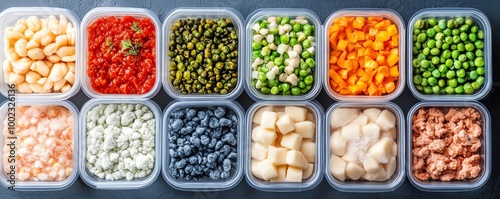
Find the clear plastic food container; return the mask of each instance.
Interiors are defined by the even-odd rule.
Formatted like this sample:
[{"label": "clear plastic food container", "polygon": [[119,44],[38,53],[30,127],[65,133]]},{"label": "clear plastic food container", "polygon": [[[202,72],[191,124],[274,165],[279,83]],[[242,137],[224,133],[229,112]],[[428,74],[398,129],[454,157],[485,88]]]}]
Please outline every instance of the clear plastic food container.
[{"label": "clear plastic food container", "polygon": [[[243,27],[244,19],[240,13],[235,9],[227,7],[216,7],[212,8],[208,7],[196,7],[192,8],[177,8],[170,12],[163,23],[163,29],[162,38],[163,36],[162,46],[165,52],[162,56],[164,67],[162,83],[164,88],[169,95],[176,99],[187,100],[195,99],[218,100],[231,100],[236,98],[240,95],[244,88],[242,75],[244,72],[243,67],[245,56],[244,49],[244,31]],[[183,94],[176,88],[172,84],[170,78],[170,71],[171,59],[168,55],[169,51],[169,43],[171,42],[170,35],[173,32],[171,28],[175,21],[182,19],[197,19],[195,18],[210,19],[214,19],[227,18],[231,19],[238,34],[238,48],[236,49],[238,52],[237,65],[238,77],[236,85],[232,91],[225,94],[219,94],[215,93],[209,94],[201,94],[195,93]],[[199,67],[204,68],[203,64]],[[197,72],[194,69],[193,72]],[[213,66],[215,67],[215,62]]]},{"label": "clear plastic food container", "polygon": [[[64,100],[76,95],[80,87],[80,78],[78,69],[82,65],[81,56],[82,51],[78,49],[81,45],[79,37],[80,20],[76,14],[71,10],[62,8],[48,7],[13,7],[4,10],[0,15],[0,39],[0,46],[5,50],[6,44],[6,33],[5,31],[8,26],[13,27],[17,21],[23,18],[26,19],[31,16],[35,16],[39,18],[46,18],[53,14],[59,21],[59,15],[62,15],[66,17],[68,22],[72,24],[75,30],[74,35],[75,33],[76,60],[75,64],[76,72],[73,86],[67,91],[63,93],[59,92],[49,93],[36,93],[24,94],[18,93],[17,96],[24,99],[45,100]],[[5,72],[2,68],[0,78],[0,93],[7,97],[9,89],[8,84],[5,83]],[[0,57],[3,65],[5,59],[8,52],[4,50],[0,51]]]},{"label": "clear plastic food container", "polygon": [[[89,186],[96,189],[109,190],[128,190],[145,188],[152,184],[157,178],[160,172],[161,161],[160,163],[161,155],[161,141],[162,137],[161,128],[162,122],[160,107],[154,102],[149,100],[131,99],[124,100],[102,99],[92,99],[84,104],[81,111],[80,120],[80,150],[81,154],[79,158],[80,162],[79,166],[81,179]],[[100,178],[90,172],[86,164],[88,160],[86,156],[87,152],[87,118],[92,116],[87,115],[93,108],[99,105],[108,105],[110,104],[120,104],[143,105],[149,108],[149,110],[153,113],[155,120],[155,139],[154,154],[155,156],[154,167],[150,173],[144,177],[140,178],[135,178],[131,180],[127,180],[124,178],[117,180],[108,180]]]},{"label": "clear plastic food container", "polygon": [[[409,110],[407,118],[407,131],[408,135],[406,138],[406,162],[407,160],[406,166],[408,179],[419,190],[431,192],[455,192],[472,191],[478,189],[486,184],[490,176],[492,168],[491,125],[491,117],[486,107],[478,102],[420,102],[415,105]],[[462,181],[457,181],[457,180],[446,182],[434,180],[423,181],[416,178],[412,170],[413,161],[414,155],[412,154],[413,146],[412,140],[413,130],[412,131],[413,123],[412,119],[420,108],[435,108],[450,108],[454,107],[459,108],[467,108],[469,107],[477,110],[481,116],[483,121],[481,126],[482,134],[480,138],[481,144],[479,151],[480,158],[479,163],[481,170],[478,176],[474,179],[470,179]]]},{"label": "clear plastic food container", "polygon": [[[324,142],[322,141],[323,135],[323,119],[324,111],[320,104],[317,101],[313,100],[311,101],[298,102],[292,101],[264,101],[253,104],[248,110],[246,117],[246,121],[245,149],[247,152],[245,155],[245,171],[246,179],[249,185],[257,190],[269,192],[292,192],[305,191],[313,189],[318,185],[319,185],[323,177],[323,162],[325,161],[323,155],[323,146]],[[315,148],[316,155],[315,156],[314,168],[310,177],[301,181],[303,182],[272,182],[259,179],[252,174],[252,131],[254,127],[253,119],[258,110],[268,106],[272,106],[274,112],[275,108],[282,109],[288,106],[293,106],[307,109],[307,113],[312,113],[315,120],[316,131],[313,139],[316,145]]]},{"label": "clear plastic food container", "polygon": [[[331,106],[326,113],[325,124],[325,133],[323,138],[325,141],[325,147],[323,148],[325,156],[324,167],[325,176],[329,184],[336,189],[343,192],[388,192],[396,190],[399,186],[403,184],[405,177],[405,136],[406,138],[405,129],[405,123],[404,114],[400,107],[391,102],[377,103],[358,103],[340,102]],[[331,152],[330,150],[331,122],[330,118],[334,110],[339,108],[354,108],[362,110],[369,108],[377,108],[382,110],[386,109],[391,112],[396,116],[396,129],[397,127],[396,136],[397,134],[396,143],[398,148],[397,152],[396,163],[397,165],[396,170],[392,176],[386,181],[380,181],[354,180],[349,180],[341,181],[335,178],[330,172],[330,158]]]},{"label": "clear plastic food container", "polygon": [[[187,191],[221,191],[230,189],[236,186],[240,182],[243,177],[243,158],[246,153],[243,142],[245,134],[243,133],[244,123],[243,124],[245,114],[243,109],[237,102],[223,101],[187,101],[175,100],[168,105],[164,111],[164,116],[163,121],[164,127],[163,131],[165,136],[162,141],[162,174],[164,179],[169,185],[178,190]],[[239,123],[237,128],[238,136],[236,140],[237,144],[236,148],[237,152],[236,168],[230,177],[226,180],[214,180],[210,179],[194,180],[177,179],[171,175],[169,171],[170,157],[169,149],[170,143],[169,127],[168,123],[171,117],[172,112],[181,108],[208,108],[211,107],[225,107],[232,110],[238,119]]]},{"label": "clear plastic food container", "polygon": [[[491,24],[486,15],[481,11],[474,8],[426,8],[428,9],[423,9],[415,13],[410,19],[408,24],[407,41],[409,46],[407,52],[407,75],[408,73],[407,82],[409,89],[415,97],[421,100],[444,101],[457,101],[480,100],[488,94],[492,86],[492,78],[493,74],[492,67],[492,41]],[[469,94],[443,94],[439,95],[433,94],[426,94],[417,90],[413,81],[413,75],[414,77],[412,62],[414,58],[412,51],[414,45],[413,42],[413,34],[415,22],[420,19],[426,19],[432,17],[439,19],[449,19],[453,17],[470,17],[478,28],[484,32],[484,47],[483,51],[484,59],[484,67],[485,71],[484,76],[484,82],[482,86],[473,93]]]},{"label": "clear plastic food container", "polygon": [[[369,102],[390,101],[398,97],[403,91],[405,87],[405,65],[406,45],[405,43],[406,29],[403,18],[396,12],[390,9],[368,8],[359,8],[355,9],[342,9],[331,14],[327,19],[325,23],[322,37],[324,38],[324,51],[323,58],[324,66],[322,67],[323,71],[322,81],[326,92],[330,97],[338,101],[355,102]],[[399,38],[399,62],[397,63],[399,68],[399,76],[395,83],[395,88],[392,93],[379,96],[359,95],[343,95],[333,90],[330,85],[329,69],[330,67],[329,61],[330,55],[330,45],[328,32],[335,19],[344,16],[374,17],[382,17],[391,21],[397,27]]]},{"label": "clear plastic food container", "polygon": [[[12,111],[18,113],[16,109],[20,107],[31,106],[62,107],[66,109],[70,112],[74,119],[73,130],[73,151],[72,158],[73,164],[72,173],[63,180],[61,181],[20,181],[18,177],[18,173],[15,174],[14,184],[13,189],[17,191],[54,191],[66,189],[74,183],[78,177],[79,171],[79,154],[80,156],[79,147],[79,113],[77,107],[69,101],[54,100],[50,100],[35,102],[31,100],[20,99],[16,99],[16,101],[5,100],[0,108],[0,120],[1,118],[0,128],[4,130],[6,124],[10,127],[9,123],[4,123],[4,121],[11,121]],[[4,144],[0,151],[3,157],[5,152],[5,144],[10,143],[13,139],[16,142],[15,149],[11,149],[10,153],[15,153],[18,158],[20,153],[22,153],[20,146],[20,142],[19,137],[11,139],[13,137],[5,137],[9,131],[4,131],[4,136],[0,136],[0,142]],[[0,177],[2,186],[8,188],[12,186],[12,182],[7,180],[13,179],[4,166],[10,165],[9,167],[13,165],[17,166],[17,164],[10,164],[10,162],[6,164],[2,161],[0,168],[1,172]],[[16,126],[19,121],[14,121]],[[16,116],[15,116],[16,120],[20,119]],[[26,144],[26,140],[22,143]],[[29,153],[34,151],[26,151]],[[19,159],[17,159],[16,163]]]},{"label": "clear plastic food container", "polygon": [[[321,90],[320,79],[322,76],[323,59],[321,57],[323,53],[322,36],[321,38],[322,26],[318,16],[315,13],[308,9],[298,8],[264,8],[262,9],[258,9],[251,13],[247,18],[245,28],[246,34],[245,45],[245,52],[243,52],[246,58],[244,68],[245,88],[250,97],[255,100],[283,100],[281,101],[295,100],[299,101],[312,99],[318,95]],[[314,26],[315,48],[314,60],[316,63],[313,69],[312,75],[314,81],[311,88],[307,93],[298,95],[284,95],[280,94],[274,95],[270,93],[265,94],[255,88],[252,83],[252,67],[253,60],[252,55],[253,27],[256,22],[266,19],[273,16],[280,17],[288,16],[292,20],[297,17],[302,17],[308,21],[310,25]],[[279,78],[277,75],[275,78]]]},{"label": "clear plastic food container", "polygon": [[[82,60],[82,64],[79,68],[80,77],[82,80],[82,88],[85,94],[91,98],[112,99],[150,99],[160,90],[162,74],[162,67],[161,59],[163,51],[161,45],[161,36],[162,32],[160,26],[161,23],[156,14],[148,9],[140,8],[118,7],[99,7],[91,10],[85,15],[82,21],[80,37],[81,42]],[[156,65],[155,69],[156,78],[154,82],[154,86],[147,92],[142,94],[107,94],[96,91],[91,85],[91,80],[87,72],[89,60],[88,59],[88,48],[89,44],[87,28],[100,18],[108,17],[122,18],[126,16],[131,16],[137,19],[142,19],[146,18],[151,20],[154,25],[156,33],[156,49],[154,50],[156,53]],[[110,46],[122,46],[122,44],[113,44]]]}]

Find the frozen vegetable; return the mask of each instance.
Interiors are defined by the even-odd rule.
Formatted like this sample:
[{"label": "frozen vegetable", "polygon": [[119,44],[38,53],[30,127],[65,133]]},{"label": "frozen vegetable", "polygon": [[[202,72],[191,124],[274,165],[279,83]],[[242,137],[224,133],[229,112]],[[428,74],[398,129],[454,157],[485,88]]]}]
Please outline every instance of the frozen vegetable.
[{"label": "frozen vegetable", "polygon": [[155,86],[157,69],[156,68],[156,54],[159,47],[156,44],[156,28],[154,22],[148,18],[136,18],[132,16],[126,16],[118,18],[113,16],[109,17],[100,17],[87,27],[87,47],[88,51],[87,60],[87,76],[90,80],[91,87],[98,93],[111,94],[142,94],[147,93]]},{"label": "frozen vegetable", "polygon": [[[271,182],[299,182],[310,177],[314,171],[314,165],[316,161],[316,141],[315,143],[316,127],[314,117],[307,108],[295,106],[278,107],[276,106],[263,106],[256,111],[252,118],[254,127],[251,133],[251,170],[254,177]],[[261,118],[257,123],[254,118]]]},{"label": "frozen vegetable", "polygon": [[399,34],[398,27],[391,20],[380,17],[343,16],[335,19],[328,30],[329,54],[329,68],[328,73],[330,87],[336,92],[342,95],[361,95],[378,96],[392,93],[396,89],[399,76]]},{"label": "frozen vegetable", "polygon": [[174,179],[195,181],[202,180],[226,180],[235,174],[237,168],[238,129],[239,124],[237,115],[231,108],[218,106],[220,107],[195,107],[179,108],[173,111],[168,117],[167,121],[169,149],[168,172]]},{"label": "frozen vegetable", "polygon": [[170,82],[175,89],[182,94],[189,94],[193,93],[204,94],[226,94],[232,92],[236,87],[238,80],[238,32],[236,24],[229,18],[220,18],[216,19],[204,18],[199,18],[193,19],[189,18],[176,20],[171,26],[170,41],[168,45],[169,67],[169,78]]},{"label": "frozen vegetable", "polygon": [[456,17],[454,18],[432,18],[420,19],[415,22],[413,32],[413,44],[412,48],[413,56],[412,62],[413,78],[413,83],[417,91],[424,94],[471,94],[478,90],[483,85],[485,78],[486,66],[484,54],[485,46],[484,42],[485,34],[470,18]]},{"label": "frozen vegetable", "polygon": [[131,180],[145,177],[151,173],[154,168],[156,159],[155,147],[156,127],[156,120],[154,114],[147,106],[140,104],[99,104],[91,109],[86,116],[86,142],[85,161],[86,169],[97,178],[103,179],[111,181],[124,179]]},{"label": "frozen vegetable", "polygon": [[16,85],[16,89],[21,93],[38,93],[65,92],[69,91],[75,82],[76,74],[75,64],[76,58],[76,31],[72,24],[63,14],[58,17],[51,15],[45,18],[39,18],[35,16],[19,19],[14,26],[7,27],[5,31],[5,42],[4,47],[5,59],[3,63],[3,70],[5,83]]},{"label": "frozen vegetable", "polygon": [[314,82],[314,74],[316,63],[315,57],[316,51],[316,45],[315,28],[309,20],[301,16],[292,19],[287,16],[282,17],[278,16],[271,16],[263,20],[259,20],[252,26],[252,43],[251,47],[252,53],[251,65],[252,69],[251,72],[252,86],[264,94],[281,95],[303,95],[309,92],[313,86]]},{"label": "frozen vegetable", "polygon": [[367,108],[363,110],[355,108],[337,108],[331,114],[330,121],[330,161],[329,168],[330,174],[338,180],[343,181],[348,180],[386,181],[395,173],[397,165],[396,160],[398,154],[397,135],[397,124],[395,115],[386,109],[372,108]]},{"label": "frozen vegetable", "polygon": [[458,181],[474,179],[481,175],[482,167],[484,160],[481,154],[483,127],[483,119],[480,113],[476,109],[468,107],[452,108],[441,108],[428,107],[418,109],[412,117],[412,140],[411,163],[412,174],[416,179],[426,181],[430,180],[443,181]]},{"label": "frozen vegetable", "polygon": [[[74,171],[74,165],[75,161],[74,152],[75,148],[74,143],[74,136],[75,131],[74,126],[75,119],[73,115],[67,108],[60,106],[18,106],[16,111],[16,127],[15,131],[17,138],[17,142],[15,146],[16,154],[15,164],[17,180],[24,181],[62,181],[67,179]],[[5,153],[12,150],[7,144],[9,139],[5,139],[3,151],[3,158],[4,169],[9,173],[10,166],[13,162],[8,160],[10,153]],[[8,117],[4,121],[4,126],[3,133],[6,138],[10,136],[8,126]]]}]

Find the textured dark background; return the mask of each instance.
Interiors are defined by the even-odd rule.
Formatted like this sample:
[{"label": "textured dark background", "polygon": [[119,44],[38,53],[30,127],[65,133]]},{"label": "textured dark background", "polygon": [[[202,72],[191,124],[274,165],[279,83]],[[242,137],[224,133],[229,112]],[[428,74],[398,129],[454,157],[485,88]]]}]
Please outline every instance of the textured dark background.
[{"label": "textured dark background", "polygon": [[[170,187],[161,176],[150,186],[144,189],[127,191],[106,191],[93,189],[85,185],[80,178],[70,187],[62,191],[52,192],[15,192],[0,188],[0,199],[15,198],[130,198],[187,198],[200,199],[225,198],[364,198],[500,198],[500,178],[499,159],[496,152],[500,149],[500,138],[496,133],[500,128],[500,123],[495,122],[500,116],[499,106],[495,106],[495,101],[500,100],[499,92],[495,91],[499,87],[500,70],[494,70],[493,87],[489,95],[481,101],[489,109],[492,119],[492,146],[493,154],[492,173],[487,183],[481,189],[470,192],[442,193],[434,193],[422,192],[415,188],[406,179],[403,185],[394,192],[370,194],[344,193],[334,190],[324,179],[314,190],[296,193],[270,193],[257,191],[249,186],[245,180],[231,190],[219,192],[188,192],[178,191]],[[177,7],[193,7],[197,6],[212,7],[232,7],[239,11],[245,18],[254,10],[260,8],[306,8],[315,12],[323,23],[330,14],[341,8],[387,8],[395,10],[402,16],[406,24],[414,13],[421,9],[435,7],[471,7],[479,9],[486,14],[490,21],[493,34],[493,63],[500,63],[500,58],[495,56],[498,52],[495,47],[500,44],[496,38],[500,36],[500,31],[497,27],[500,23],[500,1],[496,0],[436,0],[432,1],[396,0],[317,0],[313,1],[301,0],[201,0],[68,0],[1,0],[0,5],[0,12],[9,7],[20,6],[46,6],[67,8],[72,10],[81,18],[90,10],[96,7],[107,6],[119,6],[147,8],[155,12],[159,18],[163,22],[169,12]],[[409,90],[405,90],[394,102],[399,105],[405,113],[419,100],[415,99]],[[152,99],[163,109],[172,100],[163,89]],[[316,98],[326,110],[334,102],[323,90]],[[89,98],[80,91],[77,95],[69,99],[80,108]],[[237,100],[246,110],[253,102],[244,91]],[[6,99],[1,95],[0,100]]]}]

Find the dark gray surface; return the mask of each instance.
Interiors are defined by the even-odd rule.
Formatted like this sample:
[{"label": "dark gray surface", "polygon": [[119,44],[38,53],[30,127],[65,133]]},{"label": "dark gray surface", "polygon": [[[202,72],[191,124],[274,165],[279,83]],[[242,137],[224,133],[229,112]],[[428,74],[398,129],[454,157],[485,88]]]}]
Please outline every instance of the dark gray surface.
[{"label": "dark gray surface", "polygon": [[[500,83],[495,83],[488,97],[481,101],[490,111],[492,118],[492,139],[493,159],[491,176],[487,184],[477,191],[454,193],[429,193],[420,191],[415,188],[406,179],[402,186],[393,192],[372,194],[342,193],[335,190],[324,180],[314,189],[309,191],[296,193],[270,193],[257,191],[249,186],[244,179],[237,187],[230,190],[221,192],[184,192],[175,190],[168,185],[161,176],[150,186],[144,189],[128,191],[106,191],[93,189],[85,185],[80,178],[68,189],[55,192],[15,192],[0,188],[0,198],[4,199],[9,198],[106,198],[188,198],[199,199],[222,198],[347,198],[486,198],[500,198],[500,170],[496,151],[500,150],[500,138],[496,133],[500,127],[500,123],[496,122],[500,115],[499,106],[495,106],[495,102],[499,99],[499,94],[496,90]],[[400,14],[406,24],[413,14],[420,9],[434,7],[471,7],[476,8],[484,12],[490,20],[493,34],[493,63],[499,63],[500,59],[494,55],[498,52],[495,47],[500,43],[495,39],[500,37],[500,31],[497,27],[500,23],[500,0],[485,0],[481,1],[467,0],[441,0],[427,1],[395,0],[320,0],[316,1],[296,0],[206,0],[172,0],[168,1],[158,0],[149,1],[145,0],[58,0],[2,0],[0,4],[0,11],[13,6],[42,6],[61,7],[71,9],[81,18],[90,10],[95,7],[106,6],[116,6],[139,7],[150,9],[158,15],[160,20],[164,20],[169,11],[177,7],[212,6],[234,7],[246,18],[254,9],[269,7],[292,8],[308,8],[317,14],[323,23],[332,12],[342,8],[391,8]],[[418,102],[412,95],[407,88],[394,102],[399,105],[406,114],[411,107]],[[163,89],[152,99],[163,109],[172,100]],[[323,90],[316,99],[327,109],[335,101],[329,98]],[[89,98],[85,96],[82,91],[79,94],[69,99],[80,108]],[[246,110],[253,102],[244,91],[237,100]],[[500,70],[494,70],[494,83],[500,79]],[[3,95],[0,100],[4,101]]]}]

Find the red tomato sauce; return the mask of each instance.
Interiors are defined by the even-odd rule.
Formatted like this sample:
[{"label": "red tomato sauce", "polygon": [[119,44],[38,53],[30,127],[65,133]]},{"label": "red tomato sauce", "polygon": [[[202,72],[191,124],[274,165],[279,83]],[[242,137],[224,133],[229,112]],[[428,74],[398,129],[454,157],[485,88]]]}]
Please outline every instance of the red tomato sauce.
[{"label": "red tomato sauce", "polygon": [[98,19],[87,28],[88,38],[88,63],[87,74],[90,79],[92,88],[97,92],[107,94],[143,94],[149,92],[154,86],[156,78],[156,31],[153,23],[149,18],[138,19],[130,16],[126,16],[122,18],[110,17],[103,17]]}]

